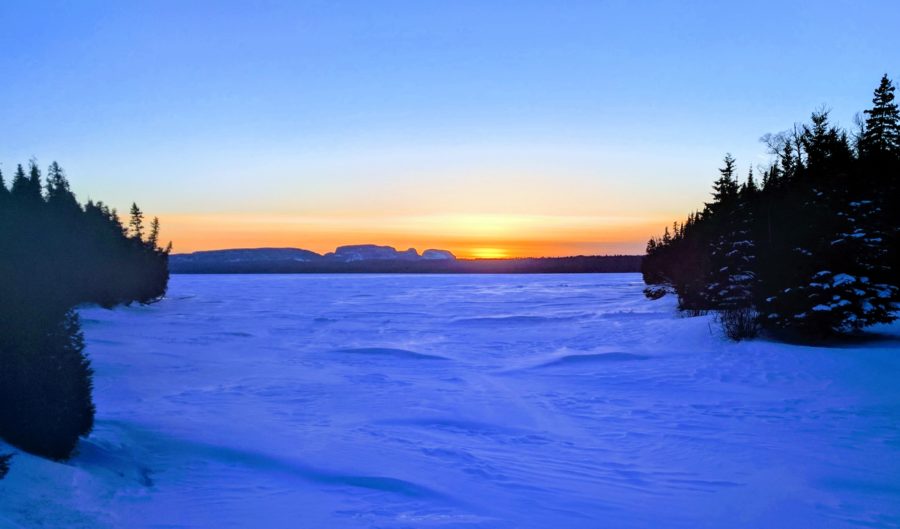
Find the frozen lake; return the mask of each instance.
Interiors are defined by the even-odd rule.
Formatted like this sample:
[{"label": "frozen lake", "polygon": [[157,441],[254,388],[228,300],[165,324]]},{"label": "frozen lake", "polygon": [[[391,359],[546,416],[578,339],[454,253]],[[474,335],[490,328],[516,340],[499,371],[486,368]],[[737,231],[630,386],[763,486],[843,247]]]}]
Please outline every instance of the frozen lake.
[{"label": "frozen lake", "polygon": [[20,454],[0,488],[0,527],[417,528],[900,527],[900,326],[882,327],[876,339],[829,348],[725,342],[708,317],[680,318],[671,299],[645,300],[639,274],[619,275],[467,276],[173,276],[168,298],[149,307],[81,310],[88,347],[95,369],[96,429],[72,462],[59,464]]}]

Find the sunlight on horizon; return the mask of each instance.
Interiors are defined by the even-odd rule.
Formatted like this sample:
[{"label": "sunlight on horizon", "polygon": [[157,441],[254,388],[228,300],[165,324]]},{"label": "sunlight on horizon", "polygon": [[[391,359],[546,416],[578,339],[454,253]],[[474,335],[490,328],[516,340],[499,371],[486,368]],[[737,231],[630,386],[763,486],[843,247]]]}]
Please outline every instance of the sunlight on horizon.
[{"label": "sunlight on horizon", "polygon": [[162,241],[174,240],[176,253],[244,247],[297,247],[323,253],[331,252],[338,246],[361,244],[389,245],[401,250],[414,247],[420,252],[429,249],[445,249],[462,258],[539,257],[608,254],[643,254],[645,234],[661,231],[668,223],[666,218],[543,215],[457,214],[375,216],[367,215],[259,215],[244,213],[221,213],[217,214],[160,214],[163,226]]},{"label": "sunlight on horizon", "polygon": [[500,259],[509,257],[508,253],[505,249],[499,248],[473,248],[469,251],[472,257],[480,259]]}]

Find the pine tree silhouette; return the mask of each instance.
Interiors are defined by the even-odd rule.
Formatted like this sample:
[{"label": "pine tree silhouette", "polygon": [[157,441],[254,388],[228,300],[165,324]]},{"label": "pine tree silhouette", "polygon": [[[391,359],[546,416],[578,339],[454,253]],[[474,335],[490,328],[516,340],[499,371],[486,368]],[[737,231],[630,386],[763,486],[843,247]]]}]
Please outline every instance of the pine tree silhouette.
[{"label": "pine tree silhouette", "polygon": [[133,202],[130,211],[130,219],[128,227],[129,234],[133,239],[142,240],[144,228],[143,223],[143,214],[137,204]]},{"label": "pine tree silhouette", "polygon": [[8,199],[10,193],[6,185],[2,171],[0,169],[0,208],[4,205]]},{"label": "pine tree silhouette", "polygon": [[[43,194],[39,170],[33,160],[27,176],[21,164],[17,167],[9,193],[0,185],[0,352],[0,437],[24,450],[56,459],[63,459],[71,455],[80,437],[89,433],[93,424],[94,409],[91,397],[91,369],[85,353],[77,315],[72,308],[83,303],[96,303],[109,308],[119,303],[150,302],[165,294],[168,278],[168,254],[154,245],[129,237],[114,211],[102,203],[89,201],[83,208],[72,193],[62,168],[54,162],[48,169]],[[153,230],[158,233],[159,225],[156,220]]]},{"label": "pine tree silhouette", "polygon": [[665,288],[647,288],[647,296],[655,297],[671,288],[679,297],[679,308],[694,314],[716,309],[729,337],[748,337],[757,322],[772,331],[784,330],[814,338],[855,331],[870,325],[894,320],[900,295],[898,271],[900,264],[900,174],[900,123],[892,82],[885,76],[875,91],[874,107],[864,112],[869,118],[862,124],[854,149],[846,132],[830,124],[827,110],[814,111],[809,123],[763,139],[775,159],[762,172],[762,186],[758,188],[751,171],[744,186],[738,186],[734,173],[735,160],[729,154],[713,187],[713,201],[697,214],[692,214],[671,237],[667,227],[662,238],[651,238],[641,269],[647,285],[661,285]]},{"label": "pine tree silhouette", "polygon": [[894,100],[895,87],[886,74],[882,78],[878,87],[875,91],[873,99],[873,108],[863,111],[868,117],[865,121],[865,126],[861,142],[864,155],[871,156],[900,153],[900,110]]},{"label": "pine tree silhouette", "polygon": [[38,188],[33,187],[31,180],[27,177],[22,165],[18,163],[12,182],[10,193],[23,201],[31,201],[40,199],[40,185],[38,181]]},{"label": "pine tree silhouette", "polygon": [[160,225],[158,217],[153,217],[151,223],[150,232],[147,241],[147,245],[150,249],[155,250],[159,250],[158,243],[159,233],[160,229]]}]

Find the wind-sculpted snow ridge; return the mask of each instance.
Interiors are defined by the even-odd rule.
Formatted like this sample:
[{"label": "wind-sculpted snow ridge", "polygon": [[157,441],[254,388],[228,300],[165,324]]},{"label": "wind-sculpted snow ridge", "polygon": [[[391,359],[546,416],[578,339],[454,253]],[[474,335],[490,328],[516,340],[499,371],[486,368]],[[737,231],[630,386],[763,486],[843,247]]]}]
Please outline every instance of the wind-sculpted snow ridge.
[{"label": "wind-sculpted snow ridge", "polygon": [[[543,276],[174,276],[167,299],[151,306],[81,310],[89,352],[96,370],[97,428],[66,465],[16,452],[8,476],[0,482],[0,527],[5,528],[399,528],[695,528],[898,527],[900,516],[900,326],[882,327],[867,338],[826,347],[793,346],[760,340],[735,344],[718,335],[709,317],[679,318],[670,299],[646,300],[638,274]],[[15,451],[0,442],[0,454]]]},{"label": "wind-sculpted snow ridge", "polygon": [[581,354],[564,356],[539,365],[538,367],[552,367],[575,366],[580,367],[586,364],[613,362],[619,362],[643,360],[650,358],[649,356],[622,352],[609,352],[607,353]]},{"label": "wind-sculpted snow ridge", "polygon": [[354,356],[377,357],[384,357],[394,359],[431,360],[446,360],[445,357],[401,349],[391,348],[376,347],[372,348],[360,348],[340,349],[335,351],[336,353]]}]

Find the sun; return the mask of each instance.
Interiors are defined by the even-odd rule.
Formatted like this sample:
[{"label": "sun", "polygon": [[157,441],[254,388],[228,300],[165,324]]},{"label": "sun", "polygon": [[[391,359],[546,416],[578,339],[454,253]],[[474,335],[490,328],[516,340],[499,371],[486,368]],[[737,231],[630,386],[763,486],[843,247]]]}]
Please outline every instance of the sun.
[{"label": "sun", "polygon": [[508,254],[506,250],[501,248],[473,248],[470,252],[474,258],[483,259],[496,259],[507,258]]}]

